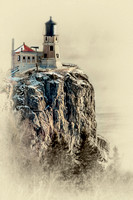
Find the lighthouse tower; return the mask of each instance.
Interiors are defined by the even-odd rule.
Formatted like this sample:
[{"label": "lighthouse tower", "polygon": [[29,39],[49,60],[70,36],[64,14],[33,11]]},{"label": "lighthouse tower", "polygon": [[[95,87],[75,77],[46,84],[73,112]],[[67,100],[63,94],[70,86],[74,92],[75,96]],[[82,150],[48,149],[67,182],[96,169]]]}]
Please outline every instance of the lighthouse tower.
[{"label": "lighthouse tower", "polygon": [[46,31],[44,37],[43,50],[43,54],[42,65],[46,67],[47,68],[57,68],[62,66],[61,62],[60,61],[60,57],[58,41],[58,36],[56,32],[56,24],[52,19],[52,18],[51,16],[49,21],[45,23]]}]

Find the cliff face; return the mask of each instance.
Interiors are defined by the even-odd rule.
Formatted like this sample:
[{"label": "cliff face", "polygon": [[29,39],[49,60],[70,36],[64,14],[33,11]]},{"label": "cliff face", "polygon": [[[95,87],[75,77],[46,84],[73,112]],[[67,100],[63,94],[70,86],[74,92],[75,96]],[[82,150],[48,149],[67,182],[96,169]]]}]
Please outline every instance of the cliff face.
[{"label": "cliff face", "polygon": [[14,104],[14,109],[20,111],[23,120],[28,120],[34,130],[31,141],[31,148],[36,151],[40,158],[41,159],[46,157],[47,154],[52,159],[52,152],[58,157],[63,151],[66,158],[71,158],[71,163],[77,164],[85,168],[90,165],[90,160],[96,161],[97,163],[102,162],[107,162],[108,152],[108,146],[107,142],[96,135],[95,103],[94,96],[94,90],[86,75],[82,73],[79,69],[75,68],[67,68],[69,69],[54,70],[39,72],[34,72],[27,74],[23,77],[19,78],[13,78],[14,82],[12,93],[12,97]]}]

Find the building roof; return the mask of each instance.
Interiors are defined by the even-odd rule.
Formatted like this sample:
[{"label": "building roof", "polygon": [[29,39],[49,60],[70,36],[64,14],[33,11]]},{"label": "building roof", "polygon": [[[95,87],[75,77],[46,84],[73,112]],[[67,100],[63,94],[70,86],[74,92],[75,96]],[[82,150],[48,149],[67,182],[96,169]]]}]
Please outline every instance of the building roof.
[{"label": "building roof", "polygon": [[24,42],[20,47],[19,47],[13,52],[17,53],[22,51],[23,52],[35,52],[35,51],[26,45],[25,44]]},{"label": "building roof", "polygon": [[50,24],[55,25],[57,24],[53,21],[51,16],[50,15],[50,20],[44,24],[47,24],[52,25]]}]

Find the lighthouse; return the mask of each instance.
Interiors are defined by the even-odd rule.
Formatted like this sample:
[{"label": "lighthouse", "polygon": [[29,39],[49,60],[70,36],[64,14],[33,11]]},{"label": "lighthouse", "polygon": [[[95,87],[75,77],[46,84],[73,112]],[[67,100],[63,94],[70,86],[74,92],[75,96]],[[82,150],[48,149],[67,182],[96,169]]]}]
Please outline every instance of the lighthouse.
[{"label": "lighthouse", "polygon": [[56,32],[56,28],[57,24],[52,20],[52,18],[51,16],[49,21],[45,23],[45,32],[43,46],[43,54],[42,65],[46,67],[47,68],[57,68],[62,66],[62,65],[60,61],[59,43],[59,38]]},{"label": "lighthouse", "polygon": [[45,23],[45,32],[43,44],[43,49],[42,51],[38,51],[39,46],[32,46],[30,47],[25,44],[25,42],[23,42],[23,44],[16,49],[14,51],[14,40],[12,40],[12,55],[11,53],[12,59],[12,68],[11,73],[12,75],[24,73],[32,70],[44,69],[49,68],[47,69],[59,68],[63,66],[65,66],[61,64],[60,58],[59,45],[59,40],[58,36],[56,32],[56,25],[57,25],[52,19],[52,17],[51,16],[49,21]]}]

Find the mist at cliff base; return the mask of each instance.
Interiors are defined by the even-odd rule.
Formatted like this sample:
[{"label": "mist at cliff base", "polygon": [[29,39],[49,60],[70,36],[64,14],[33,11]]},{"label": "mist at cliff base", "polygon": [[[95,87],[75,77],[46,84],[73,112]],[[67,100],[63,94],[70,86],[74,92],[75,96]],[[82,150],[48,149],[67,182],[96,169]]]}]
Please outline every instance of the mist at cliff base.
[{"label": "mist at cliff base", "polygon": [[[17,133],[16,122],[13,117],[10,111],[10,103],[7,98],[6,94],[2,94],[1,98],[1,102],[0,113],[1,113],[0,120],[0,129],[2,134],[0,134],[0,186],[0,200],[21,200],[25,199],[30,200],[40,200],[44,199],[49,200],[62,200],[60,199],[69,200],[81,200],[79,199],[88,200],[104,200],[108,199],[110,200],[114,199],[118,200],[120,199],[124,200],[125,199],[132,200],[133,183],[133,179],[128,179],[130,175],[126,171],[127,175],[126,178],[121,182],[118,178],[118,181],[113,179],[112,184],[106,177],[101,177],[100,181],[96,181],[95,178],[92,178],[92,184],[90,185],[90,180],[84,176],[84,183],[80,185],[79,182],[75,182],[70,180],[63,181],[58,179],[58,175],[59,173],[58,169],[49,172],[45,174],[45,171],[42,171],[41,165],[35,162],[30,170],[27,168],[20,168],[19,162],[24,163],[30,155],[24,152],[24,148],[20,143],[13,146],[12,139],[12,135],[15,132],[22,137],[20,133]],[[121,176],[126,173],[121,170],[120,175]]]}]

